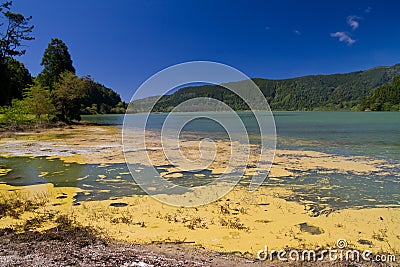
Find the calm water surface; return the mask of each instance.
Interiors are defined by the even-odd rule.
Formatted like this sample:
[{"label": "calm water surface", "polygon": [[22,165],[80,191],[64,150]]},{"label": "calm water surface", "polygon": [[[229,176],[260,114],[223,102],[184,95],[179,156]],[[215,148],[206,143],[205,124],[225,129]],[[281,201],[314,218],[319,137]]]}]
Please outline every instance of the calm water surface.
[{"label": "calm water surface", "polygon": [[[400,160],[400,112],[354,112],[275,112],[274,117],[276,125],[278,141],[278,148],[283,149],[310,149],[334,154],[349,155],[359,155],[398,161]],[[216,134],[224,132],[223,128],[209,120],[203,119],[189,124],[184,130],[200,134],[208,134],[212,132]],[[98,115],[96,116],[83,116],[83,120],[102,123],[108,125],[123,125],[124,115]],[[239,114],[245,125],[251,138],[257,139],[257,134],[259,134],[258,125],[251,113],[244,112]],[[152,114],[150,121],[147,126],[150,129],[160,130],[167,114]],[[144,116],[142,115],[129,115],[132,116]]]},{"label": "calm water surface", "polygon": [[[278,139],[277,147],[281,149],[310,150],[319,151],[335,155],[350,156],[366,156],[372,159],[383,159],[392,164],[400,164],[400,113],[388,113],[328,112],[276,112],[274,115]],[[59,160],[48,160],[44,158],[0,158],[0,167],[14,169],[8,175],[0,177],[0,183],[15,185],[37,184],[50,182],[57,186],[66,186],[77,187],[87,190],[87,194],[80,194],[76,195],[76,201],[104,199],[143,193],[131,177],[125,164],[97,165],[66,164]],[[291,199],[297,201],[312,201],[322,204],[327,204],[335,208],[352,207],[371,207],[379,205],[400,205],[400,186],[399,169],[388,165],[386,169],[387,174],[382,176],[372,172],[368,176],[351,173],[327,175],[320,171],[308,172],[299,172],[293,177],[278,182],[266,181],[265,186],[278,185],[292,189],[295,193]],[[205,119],[190,122],[184,129],[185,133],[202,137],[228,138],[223,128],[212,121]],[[248,131],[251,142],[257,143],[259,139],[259,132],[257,124],[251,113],[239,113]],[[110,125],[123,125],[123,115],[98,115],[96,116],[83,116],[84,120]],[[167,114],[152,114],[147,129],[160,130]],[[186,185],[194,185],[200,183],[191,173],[184,173],[184,178],[174,179],[177,184]],[[140,175],[148,175],[147,167],[136,165]],[[214,179],[213,175],[205,170],[205,178],[201,178],[203,183]],[[160,171],[169,166],[158,166]],[[241,184],[248,183],[245,177]]]}]

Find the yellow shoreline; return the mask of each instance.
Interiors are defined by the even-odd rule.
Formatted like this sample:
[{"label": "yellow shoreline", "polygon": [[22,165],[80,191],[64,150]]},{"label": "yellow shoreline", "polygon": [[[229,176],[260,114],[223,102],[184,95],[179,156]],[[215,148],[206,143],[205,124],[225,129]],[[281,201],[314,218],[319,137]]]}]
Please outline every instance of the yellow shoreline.
[{"label": "yellow shoreline", "polygon": [[[13,227],[46,212],[70,215],[78,223],[99,229],[107,236],[119,240],[137,243],[164,242],[192,242],[211,250],[223,252],[238,252],[253,256],[266,245],[271,249],[279,250],[286,248],[311,249],[334,248],[337,239],[346,239],[350,247],[379,253],[383,252],[397,254],[400,250],[400,208],[345,209],[333,212],[326,216],[313,217],[301,204],[286,201],[279,197],[292,193],[284,188],[274,187],[261,187],[255,193],[250,193],[243,187],[236,188],[218,201],[207,205],[195,208],[177,208],[159,202],[148,196],[139,196],[125,197],[114,200],[93,201],[83,202],[78,206],[73,206],[73,196],[80,190],[75,188],[54,188],[52,184],[18,187],[1,184],[0,193],[4,198],[8,193],[13,194],[15,190],[28,194],[45,194],[49,199],[49,203],[36,211],[26,213],[19,220],[8,217],[0,219],[0,228]],[[125,207],[111,207],[110,203],[127,203]],[[42,226],[37,230],[45,230],[55,225],[50,223]],[[309,227],[311,231],[303,230],[301,225]],[[370,242],[370,244],[360,244],[359,242]],[[66,198],[57,199],[61,195]]]},{"label": "yellow shoreline", "polygon": [[[400,249],[400,208],[345,209],[331,212],[326,216],[312,217],[302,204],[285,201],[282,197],[294,194],[290,190],[277,186],[260,187],[255,193],[249,193],[244,187],[237,187],[219,201],[196,208],[177,208],[159,202],[148,196],[140,196],[124,197],[117,200],[110,200],[85,202],[78,206],[73,206],[73,196],[81,189],[73,188],[55,188],[50,184],[38,186],[14,187],[0,184],[0,194],[6,196],[16,190],[27,193],[45,192],[50,200],[46,206],[38,209],[35,213],[25,213],[20,220],[5,217],[0,220],[0,228],[19,224],[41,212],[48,211],[72,215],[80,224],[98,227],[108,236],[119,240],[142,243],[157,241],[189,241],[211,250],[226,252],[237,252],[255,256],[256,252],[266,245],[271,249],[297,248],[304,249],[334,248],[336,241],[340,238],[346,239],[350,247],[365,250],[398,254]],[[34,145],[36,141],[55,142],[55,146],[86,150],[91,154],[82,153],[71,156],[56,157],[68,162],[105,164],[124,162],[119,129],[115,127],[81,126],[61,131],[51,130],[41,133],[24,135],[2,140],[2,143],[20,142],[22,148]],[[291,170],[325,169],[327,173],[341,173],[352,172],[366,174],[372,171],[379,171],[382,161],[373,161],[362,157],[346,158],[313,151],[300,151],[278,150],[270,176],[274,179],[285,179],[293,174]],[[151,149],[152,157],[161,164],[165,159],[161,157],[160,150]],[[209,167],[217,170],[224,167],[224,157],[219,157],[219,162]],[[185,149],[192,151],[199,144],[187,141]],[[109,205],[116,202],[127,203],[125,207],[113,207]],[[217,147],[222,150],[227,149],[225,142],[218,142]],[[257,153],[253,153],[250,162],[257,162]],[[157,147],[159,143],[150,140],[152,147]],[[250,175],[256,170],[249,168],[246,173]],[[43,225],[42,230],[52,225]],[[100,152],[92,154],[98,147]],[[9,170],[1,170],[0,175]],[[172,169],[167,172],[177,171]],[[60,199],[60,195],[66,196]]]}]

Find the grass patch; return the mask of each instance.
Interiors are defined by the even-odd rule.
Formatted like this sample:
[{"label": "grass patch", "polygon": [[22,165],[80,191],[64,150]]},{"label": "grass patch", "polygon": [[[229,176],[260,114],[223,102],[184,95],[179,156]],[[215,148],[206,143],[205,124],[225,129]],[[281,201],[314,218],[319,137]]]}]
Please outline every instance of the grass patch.
[{"label": "grass patch", "polygon": [[[55,218],[54,214],[49,214],[38,217],[26,221],[24,225],[19,229],[8,228],[0,229],[0,236],[9,235],[12,240],[17,240],[21,242],[34,242],[49,241],[72,242],[82,248],[95,243],[99,241],[100,232],[92,227],[77,224],[75,220],[67,215],[61,215]],[[56,226],[45,231],[35,231],[34,228],[48,221],[56,222]]]},{"label": "grass patch", "polygon": [[233,229],[239,230],[243,230],[247,232],[251,231],[250,230],[250,228],[245,226],[244,223],[240,222],[241,221],[237,218],[232,219],[228,219],[220,218],[220,225],[224,227],[227,227]]},{"label": "grass patch", "polygon": [[13,192],[15,193],[0,196],[0,219],[8,216],[17,219],[19,219],[24,212],[28,212],[33,211],[43,206],[48,202],[48,198],[44,195],[37,195],[33,197],[29,197],[25,195],[22,195],[17,192]]},{"label": "grass patch", "polygon": [[[40,194],[33,196],[27,194],[23,194],[19,192],[11,192],[0,196],[0,218],[9,217],[16,219],[20,219],[25,212],[32,212],[28,219],[4,229],[0,229],[0,236],[8,235],[12,238],[24,242],[29,242],[48,241],[55,240],[63,242],[73,242],[79,246],[84,247],[95,242],[99,239],[100,232],[92,227],[83,226],[76,222],[76,220],[68,215],[58,215],[58,211],[38,211],[39,207],[44,207],[49,201],[49,197],[44,194]],[[48,225],[52,228],[42,231],[37,230],[44,225]]]}]

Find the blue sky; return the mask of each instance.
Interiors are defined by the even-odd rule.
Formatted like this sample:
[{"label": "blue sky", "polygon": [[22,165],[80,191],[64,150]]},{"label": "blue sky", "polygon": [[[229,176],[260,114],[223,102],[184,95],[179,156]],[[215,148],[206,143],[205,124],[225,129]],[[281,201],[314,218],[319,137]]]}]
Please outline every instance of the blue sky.
[{"label": "blue sky", "polygon": [[130,99],[134,91],[148,78],[157,72],[174,64],[195,60],[207,60],[220,62],[235,67],[249,76],[275,79],[314,74],[344,73],[384,65],[393,65],[400,62],[400,1],[379,1],[365,0],[343,1],[221,1],[195,0],[191,1],[117,0],[113,1],[93,0],[73,0],[65,1],[43,0],[30,1],[24,0],[14,0],[13,10],[33,17],[32,23],[35,25],[34,36],[36,40],[28,43],[27,54],[19,58],[35,76],[41,71],[40,61],[44,51],[52,37],[61,38],[68,46],[78,75],[82,76],[90,74],[94,79],[117,91],[126,102]]}]

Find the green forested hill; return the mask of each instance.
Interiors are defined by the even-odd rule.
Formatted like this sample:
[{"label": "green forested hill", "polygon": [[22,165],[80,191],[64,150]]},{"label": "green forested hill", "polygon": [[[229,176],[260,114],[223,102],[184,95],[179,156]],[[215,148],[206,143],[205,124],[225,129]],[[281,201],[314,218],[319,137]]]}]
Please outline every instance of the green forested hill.
[{"label": "green forested hill", "polygon": [[360,110],[383,111],[400,111],[400,76],[398,76],[393,79],[392,83],[387,83],[380,87],[375,89],[372,93],[372,95],[362,99],[359,106]]},{"label": "green forested hill", "polygon": [[124,105],[122,102],[120,95],[113,90],[99,83],[94,81],[89,77],[84,78],[85,83],[84,90],[85,94],[81,101],[81,114],[95,114],[118,113],[124,113],[125,111]]},{"label": "green forested hill", "polygon": [[364,71],[354,72],[346,74],[320,75],[303,77],[285,80],[273,81],[269,80],[257,79],[255,81],[269,100],[272,109],[294,110],[311,109],[350,109],[356,106],[362,98],[371,94],[373,89],[391,81],[394,77],[400,75],[400,64],[390,67],[378,67]]},{"label": "green forested hill", "polygon": [[[371,95],[374,89],[381,86],[386,83],[391,82],[394,77],[400,75],[400,64],[389,67],[378,67],[363,71],[353,72],[345,74],[319,75],[306,76],[297,78],[278,80],[271,80],[259,78],[252,79],[259,86],[273,110],[331,110],[356,109],[363,98]],[[194,97],[211,97],[223,101],[236,110],[246,110],[247,106],[238,97],[221,86],[199,86],[182,88],[171,95],[163,96],[152,111],[168,111],[180,103]],[[140,100],[133,103],[134,109],[141,106]]]}]

